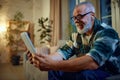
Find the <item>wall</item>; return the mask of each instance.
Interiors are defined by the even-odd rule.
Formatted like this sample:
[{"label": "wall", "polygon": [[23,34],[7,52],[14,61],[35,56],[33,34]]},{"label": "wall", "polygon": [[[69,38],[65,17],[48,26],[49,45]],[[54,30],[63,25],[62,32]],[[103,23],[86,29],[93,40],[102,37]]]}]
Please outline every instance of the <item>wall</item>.
[{"label": "wall", "polygon": [[31,0],[1,0],[2,3],[1,4],[2,6],[0,10],[0,16],[3,16],[4,15],[6,19],[6,21],[11,20],[9,19],[13,19],[15,13],[18,11],[22,12],[24,16],[24,20],[27,20],[32,21],[33,19],[33,12],[32,14],[33,6],[33,1]]},{"label": "wall", "polygon": [[[68,29],[69,21],[69,11],[68,4],[68,0],[62,0],[61,3],[61,16],[62,14],[61,18],[62,16],[61,21],[62,31],[61,29],[62,38],[60,39],[68,39],[68,35],[67,37],[68,33]],[[64,35],[64,36],[63,37],[63,35]]]},{"label": "wall", "polygon": [[[0,7],[1,5],[0,10],[0,29],[2,27],[6,28],[8,26],[7,22],[8,24],[8,21],[14,18],[14,14],[18,11],[22,12],[24,16],[24,20],[32,21],[33,16],[31,15],[33,15],[32,12],[33,7],[32,0],[0,0]],[[0,48],[1,47],[3,48],[0,50],[4,50],[4,53],[2,53],[3,51],[1,52],[1,56],[0,60],[1,58],[1,63],[9,62],[9,59],[8,50],[5,45],[2,45],[5,44],[5,40],[1,40],[1,43],[4,43],[2,44],[0,44]],[[0,33],[3,34],[3,32]]]},{"label": "wall", "polygon": [[119,30],[120,26],[120,0],[111,0],[111,9],[112,13],[111,11],[112,15],[112,26],[118,33],[120,38],[120,28]]},{"label": "wall", "polygon": [[[40,33],[37,33],[37,30],[39,26],[38,25],[38,18],[42,17],[40,16],[47,17],[49,16],[49,12],[50,0],[0,0],[0,30],[3,26],[5,29],[8,25],[8,21],[12,19],[13,19],[15,13],[18,11],[22,12],[24,16],[24,19],[23,20],[32,22],[33,23],[34,23],[35,28],[34,26],[35,32],[34,30],[35,40],[35,46],[39,46],[39,36],[38,34]],[[5,43],[5,41],[1,40],[0,39],[0,48],[2,47],[2,49],[0,49],[0,58],[0,62],[4,63],[9,62],[8,59],[9,61],[8,56],[9,58],[7,51],[9,50],[7,50],[5,45],[1,44],[2,43],[6,44]],[[3,33],[0,33],[0,35],[2,34],[3,36]],[[1,35],[0,38],[1,39]]]},{"label": "wall", "polygon": [[50,11],[50,0],[34,0],[33,3],[34,4],[33,7],[33,21],[35,24],[35,29],[34,27],[35,32],[34,30],[35,37],[34,39],[35,41],[35,46],[40,46],[39,37],[39,33],[36,31],[39,29],[38,20],[40,17],[49,17]]}]

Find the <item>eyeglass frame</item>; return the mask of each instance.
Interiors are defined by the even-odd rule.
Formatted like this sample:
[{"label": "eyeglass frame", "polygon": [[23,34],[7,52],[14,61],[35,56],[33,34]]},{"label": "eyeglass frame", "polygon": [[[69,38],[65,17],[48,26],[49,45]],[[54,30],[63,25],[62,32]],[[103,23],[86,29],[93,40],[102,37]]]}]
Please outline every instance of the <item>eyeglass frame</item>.
[{"label": "eyeglass frame", "polygon": [[73,20],[77,20],[75,19],[79,20],[83,18],[85,16],[90,13],[94,13],[91,11],[84,14],[79,14],[76,16],[72,16],[71,19]]}]

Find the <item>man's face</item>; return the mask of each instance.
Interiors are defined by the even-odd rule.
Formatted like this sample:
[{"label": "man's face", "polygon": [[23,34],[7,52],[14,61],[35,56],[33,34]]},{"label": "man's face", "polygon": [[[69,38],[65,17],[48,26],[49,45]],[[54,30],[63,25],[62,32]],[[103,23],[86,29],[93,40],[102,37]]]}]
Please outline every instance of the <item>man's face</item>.
[{"label": "man's face", "polygon": [[74,9],[73,16],[74,17],[72,17],[77,28],[77,31],[81,34],[87,33],[90,29],[91,31],[91,29],[93,25],[92,12],[93,11],[87,10],[86,11],[86,6],[84,5],[82,5]]}]

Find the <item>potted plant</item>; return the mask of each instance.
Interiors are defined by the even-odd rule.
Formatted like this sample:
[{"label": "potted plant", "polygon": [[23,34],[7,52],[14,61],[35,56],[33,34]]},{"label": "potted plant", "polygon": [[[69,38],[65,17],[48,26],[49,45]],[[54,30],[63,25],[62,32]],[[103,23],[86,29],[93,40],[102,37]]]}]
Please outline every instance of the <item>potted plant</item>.
[{"label": "potted plant", "polygon": [[38,19],[39,26],[40,28],[36,31],[40,32],[40,44],[45,44],[49,45],[51,41],[51,36],[52,28],[52,24],[53,22],[47,18],[44,18],[42,17]]},{"label": "potted plant", "polygon": [[9,48],[10,56],[10,61],[11,61],[13,65],[18,65],[19,63],[20,55],[18,55],[19,51],[19,44],[21,43],[19,43],[21,40],[20,36],[19,36],[21,32],[22,31],[18,29],[25,27],[24,26],[24,23],[22,22],[23,16],[24,15],[20,12],[16,12],[13,19],[9,21],[9,27],[7,29],[7,33],[6,35],[7,45],[5,45]]}]

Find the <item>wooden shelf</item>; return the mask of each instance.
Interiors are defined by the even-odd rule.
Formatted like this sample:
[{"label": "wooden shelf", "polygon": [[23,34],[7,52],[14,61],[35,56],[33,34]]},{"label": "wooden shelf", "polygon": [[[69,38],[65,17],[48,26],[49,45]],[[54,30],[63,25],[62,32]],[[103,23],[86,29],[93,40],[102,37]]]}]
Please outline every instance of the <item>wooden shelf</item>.
[{"label": "wooden shelf", "polygon": [[23,32],[27,32],[31,35],[30,36],[31,39],[33,43],[34,41],[34,34],[33,36],[34,31],[33,33],[34,28],[33,27],[35,26],[28,21],[9,21],[9,26],[7,31],[8,37],[7,35],[8,45],[10,49],[9,48],[9,53],[10,57],[9,55],[10,59],[13,55],[20,55],[22,58],[22,53],[24,53],[27,49],[25,45],[20,36],[20,33]]}]

